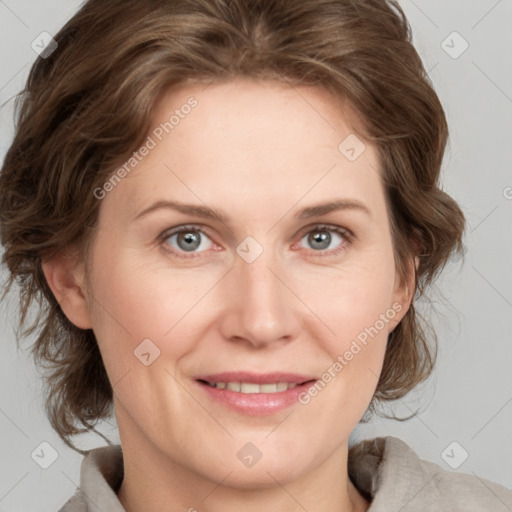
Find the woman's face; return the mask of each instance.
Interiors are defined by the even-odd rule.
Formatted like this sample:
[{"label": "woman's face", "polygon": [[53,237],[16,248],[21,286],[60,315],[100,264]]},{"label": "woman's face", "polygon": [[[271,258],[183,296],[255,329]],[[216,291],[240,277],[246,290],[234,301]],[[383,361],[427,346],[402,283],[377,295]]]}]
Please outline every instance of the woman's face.
[{"label": "woman's face", "polygon": [[98,341],[113,390],[122,444],[147,448],[182,469],[217,482],[228,474],[232,486],[276,485],[269,475],[284,484],[335,460],[346,451],[348,437],[364,413],[374,393],[383,362],[388,334],[403,316],[409,303],[395,272],[389,222],[375,148],[356,139],[335,99],[319,88],[291,88],[281,84],[236,79],[232,82],[181,86],[162,97],[155,110],[150,138],[116,181],[96,192],[101,201],[98,229],[89,262],[88,287],[89,320]]}]

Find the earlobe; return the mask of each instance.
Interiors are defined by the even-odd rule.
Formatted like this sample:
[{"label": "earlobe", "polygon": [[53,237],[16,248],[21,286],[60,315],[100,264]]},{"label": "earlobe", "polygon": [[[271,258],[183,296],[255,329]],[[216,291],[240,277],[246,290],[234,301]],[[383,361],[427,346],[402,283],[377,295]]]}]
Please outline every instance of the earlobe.
[{"label": "earlobe", "polygon": [[65,253],[60,253],[48,259],[43,260],[42,267],[47,283],[65,315],[73,324],[82,329],[90,329],[92,326],[90,318],[89,305],[83,284],[84,280],[84,275],[82,266],[76,262],[76,259]]}]

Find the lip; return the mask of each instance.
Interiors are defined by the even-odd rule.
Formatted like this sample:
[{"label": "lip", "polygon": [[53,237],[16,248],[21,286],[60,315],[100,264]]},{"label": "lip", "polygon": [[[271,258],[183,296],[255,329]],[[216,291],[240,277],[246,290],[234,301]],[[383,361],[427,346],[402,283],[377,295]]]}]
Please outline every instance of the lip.
[{"label": "lip", "polygon": [[[200,376],[194,381],[206,396],[230,409],[242,414],[250,416],[258,416],[271,415],[281,411],[297,403],[299,395],[304,392],[317,381],[316,377],[311,376],[280,372],[261,374],[246,372],[226,372],[218,374]],[[212,383],[223,382],[243,382],[259,384],[265,384],[281,382],[293,383],[297,384],[294,388],[274,393],[254,393],[250,394],[214,388],[201,381],[207,381]]]}]

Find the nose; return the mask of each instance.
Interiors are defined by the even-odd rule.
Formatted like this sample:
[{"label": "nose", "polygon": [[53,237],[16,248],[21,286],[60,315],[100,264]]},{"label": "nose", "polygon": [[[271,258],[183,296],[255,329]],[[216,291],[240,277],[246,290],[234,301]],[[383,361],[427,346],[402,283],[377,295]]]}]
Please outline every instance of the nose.
[{"label": "nose", "polygon": [[273,258],[270,250],[266,250],[254,261],[249,263],[240,257],[236,258],[233,269],[228,275],[224,283],[221,328],[224,339],[245,343],[256,348],[261,348],[277,342],[282,343],[288,342],[297,337],[299,331],[300,313],[298,309],[300,302],[293,293],[289,275],[278,263],[277,258]]}]

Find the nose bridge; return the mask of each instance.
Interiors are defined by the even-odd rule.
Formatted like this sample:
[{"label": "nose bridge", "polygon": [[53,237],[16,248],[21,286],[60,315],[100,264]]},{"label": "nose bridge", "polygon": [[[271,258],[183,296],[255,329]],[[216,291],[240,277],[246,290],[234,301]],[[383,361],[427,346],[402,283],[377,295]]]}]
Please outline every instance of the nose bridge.
[{"label": "nose bridge", "polygon": [[[235,274],[240,281],[247,288],[247,292],[257,296],[263,294],[268,296],[268,298],[274,298],[277,292],[276,288],[276,277],[270,269],[275,270],[279,266],[277,252],[273,246],[272,237],[268,237],[261,243],[251,236],[247,236],[236,248],[237,257],[235,261]],[[258,237],[261,241],[262,237]]]},{"label": "nose bridge", "polygon": [[294,335],[293,295],[283,283],[281,279],[286,282],[285,276],[280,276],[282,272],[279,261],[272,249],[256,245],[254,240],[246,240],[237,247],[237,256],[228,286],[232,288],[227,314],[224,335],[230,338],[245,338],[256,346]]},{"label": "nose bridge", "polygon": [[284,298],[278,300],[282,292],[281,287],[283,286],[281,282],[277,277],[278,271],[275,261],[269,252],[260,256],[254,261],[250,263],[243,261],[237,262],[236,275],[242,285],[241,289],[244,289],[248,299],[251,299],[255,305],[259,305],[264,304],[270,306],[274,306],[282,303]]}]

